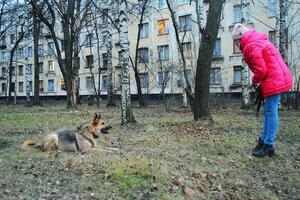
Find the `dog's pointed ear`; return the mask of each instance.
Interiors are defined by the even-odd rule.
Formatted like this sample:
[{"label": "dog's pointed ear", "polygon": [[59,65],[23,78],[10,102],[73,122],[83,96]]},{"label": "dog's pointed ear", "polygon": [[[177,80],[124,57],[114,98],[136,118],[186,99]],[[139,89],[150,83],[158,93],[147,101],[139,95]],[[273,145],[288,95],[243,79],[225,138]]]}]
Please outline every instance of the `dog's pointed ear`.
[{"label": "dog's pointed ear", "polygon": [[101,114],[99,113],[98,115],[98,119],[101,119]]},{"label": "dog's pointed ear", "polygon": [[94,120],[98,118],[97,112],[96,114],[95,112]]}]

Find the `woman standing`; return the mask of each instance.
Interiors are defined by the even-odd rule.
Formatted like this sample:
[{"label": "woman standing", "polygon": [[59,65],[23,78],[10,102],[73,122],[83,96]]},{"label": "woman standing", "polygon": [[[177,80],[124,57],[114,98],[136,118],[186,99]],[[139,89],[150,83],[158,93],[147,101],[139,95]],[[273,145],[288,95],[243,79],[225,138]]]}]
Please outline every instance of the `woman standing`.
[{"label": "woman standing", "polygon": [[257,32],[255,29],[249,29],[242,24],[237,23],[232,32],[232,37],[237,46],[239,46],[242,51],[245,61],[254,75],[252,79],[252,84],[261,88],[264,99],[264,127],[260,137],[259,137],[257,146],[252,151],[252,155],[258,157],[263,157],[267,156],[272,157],[275,153],[274,147],[273,147],[279,122],[278,113],[278,107],[280,99],[280,94],[291,89],[293,84],[291,74],[278,49],[270,42],[265,34]]}]

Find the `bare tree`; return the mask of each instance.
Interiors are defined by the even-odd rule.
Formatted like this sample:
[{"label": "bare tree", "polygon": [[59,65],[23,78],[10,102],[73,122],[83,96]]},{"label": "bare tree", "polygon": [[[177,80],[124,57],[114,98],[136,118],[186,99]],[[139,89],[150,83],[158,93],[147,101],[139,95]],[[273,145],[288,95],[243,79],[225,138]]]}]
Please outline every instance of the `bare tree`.
[{"label": "bare tree", "polygon": [[[76,29],[76,24],[81,24],[80,21],[83,21],[82,17],[85,17],[85,11],[88,7],[90,5],[90,1],[85,1],[84,3],[80,0],[77,1],[73,0],[63,1],[65,0],[55,0],[51,1],[47,0],[27,0],[32,6],[35,10],[38,17],[47,27],[53,40],[55,47],[59,66],[63,76],[66,88],[67,96],[67,106],[72,107],[76,106],[77,102],[76,95],[76,78],[77,74],[73,64],[74,62],[74,47],[77,37],[78,29]],[[61,22],[63,36],[62,40],[56,28],[57,24],[57,20]],[[62,51],[66,52],[65,53],[65,60],[62,56]],[[60,40],[64,45],[59,45]],[[78,14],[78,11],[83,14],[82,15]]]},{"label": "bare tree", "polygon": [[139,4],[137,5],[139,14],[138,30],[137,35],[137,41],[135,49],[135,51],[134,64],[132,61],[132,67],[133,67],[136,84],[138,93],[138,99],[140,107],[144,107],[146,105],[143,96],[142,92],[140,78],[139,76],[138,61],[141,60],[143,64],[143,61],[139,54],[139,49],[141,30],[147,6],[148,0],[144,0]]},{"label": "bare tree", "polygon": [[175,35],[176,36],[177,46],[179,58],[179,65],[182,66],[182,71],[184,79],[183,84],[184,88],[184,92],[186,93],[189,100],[190,106],[193,111],[194,107],[194,98],[192,94],[192,88],[190,83],[189,78],[187,71],[187,66],[183,48],[182,43],[179,36],[179,25],[177,21],[177,13],[174,6],[174,2],[169,0],[166,0],[167,5],[170,12],[172,21],[173,23]]},{"label": "bare tree", "polygon": [[39,66],[40,68],[39,61],[39,57],[38,46],[40,34],[40,23],[35,10],[36,9],[32,8],[33,26],[33,31],[34,55],[34,92],[33,105],[38,105],[40,104],[39,91],[40,93],[39,82],[39,73],[40,71]]},{"label": "bare tree", "polygon": [[[7,103],[10,104],[12,100],[12,96],[11,95],[12,91],[16,92],[16,82],[15,80],[15,84],[14,88],[12,83],[13,69],[13,65],[12,67],[14,60],[13,62],[18,47],[21,42],[23,39],[25,35],[25,29],[24,31],[25,25],[25,21],[22,21],[20,25],[20,31],[17,37],[17,39],[12,48],[10,51],[9,65],[8,68],[9,73],[8,80],[8,92]],[[16,67],[18,66],[15,66],[14,74],[15,72],[16,74]],[[18,29],[18,26],[16,26],[16,29]]]}]

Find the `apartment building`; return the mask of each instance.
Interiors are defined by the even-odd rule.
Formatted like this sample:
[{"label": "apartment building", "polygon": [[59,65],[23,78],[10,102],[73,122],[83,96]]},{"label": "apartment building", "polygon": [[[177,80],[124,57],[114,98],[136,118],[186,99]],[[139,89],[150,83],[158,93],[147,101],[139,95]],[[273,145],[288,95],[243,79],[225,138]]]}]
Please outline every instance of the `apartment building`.
[{"label": "apartment building", "polygon": [[[163,83],[166,83],[165,94],[180,94],[183,90],[182,73],[172,21],[165,0],[152,0],[147,8],[140,33],[140,41],[138,49],[138,69],[143,94],[161,94]],[[226,3],[224,7],[217,41],[215,47],[211,75],[211,92],[240,92],[242,80],[242,55],[239,49],[234,44],[231,38],[231,32],[234,25],[242,20],[241,10],[246,9],[245,21],[248,27],[266,33],[274,44],[278,44],[276,36],[276,12],[278,8],[276,0],[264,0],[258,1],[254,4],[250,0],[243,9],[240,0],[231,0]],[[100,80],[100,93],[106,95],[108,78],[107,71],[108,60],[106,46],[108,31],[106,26],[108,18],[93,7],[86,15],[85,26],[81,31],[80,43],[81,49],[78,60],[80,64],[79,75],[79,95],[88,95],[94,93],[93,79],[97,88]],[[41,25],[41,30],[43,34],[39,42],[40,78],[39,83],[41,96],[62,96],[66,94],[64,86],[64,82],[55,54],[54,44],[45,26]],[[189,79],[193,86],[194,81],[199,42],[199,33],[196,21],[195,3],[190,4],[189,0],[175,0],[177,19],[179,26],[179,33],[183,46],[188,69]],[[32,92],[34,72],[33,67],[33,46],[32,29],[27,29],[27,36],[20,44],[15,56],[12,70],[13,82],[16,86],[17,96],[26,96],[26,87]],[[288,58],[296,81],[300,71],[300,25],[299,4],[292,4],[287,17],[289,27],[289,49]],[[7,68],[9,60],[9,52],[16,40],[20,30],[10,29],[0,41],[0,86],[0,96],[7,96]],[[113,49],[112,53],[114,93],[120,94],[121,88],[121,59],[119,35],[114,27],[112,38]],[[134,60],[138,33],[138,23],[137,16],[140,9],[133,9],[135,13],[129,14],[129,21],[128,32],[130,47],[130,56]],[[137,90],[133,70],[131,70],[131,94],[137,94]],[[57,24],[57,32],[62,32],[62,26]],[[95,19],[97,26],[97,33],[95,29]],[[205,2],[206,11],[208,6]],[[98,78],[100,68],[100,79]],[[64,45],[63,40],[60,45]]]}]

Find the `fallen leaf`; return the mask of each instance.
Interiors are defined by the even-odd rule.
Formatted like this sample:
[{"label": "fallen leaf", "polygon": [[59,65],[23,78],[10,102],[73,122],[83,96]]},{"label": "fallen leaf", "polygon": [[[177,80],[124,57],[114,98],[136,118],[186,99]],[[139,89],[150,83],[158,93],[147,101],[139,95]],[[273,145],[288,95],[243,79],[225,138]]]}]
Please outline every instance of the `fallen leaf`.
[{"label": "fallen leaf", "polygon": [[194,190],[188,187],[185,187],[184,189],[184,193],[189,196],[193,196],[195,192]]}]

